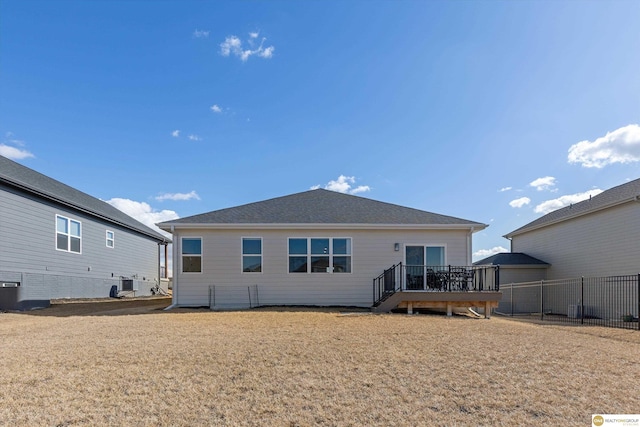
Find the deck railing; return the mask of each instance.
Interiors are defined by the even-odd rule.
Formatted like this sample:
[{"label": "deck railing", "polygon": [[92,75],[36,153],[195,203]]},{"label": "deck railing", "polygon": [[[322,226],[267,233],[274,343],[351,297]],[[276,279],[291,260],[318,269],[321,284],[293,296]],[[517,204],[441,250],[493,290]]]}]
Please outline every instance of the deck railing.
[{"label": "deck railing", "polygon": [[458,266],[406,265],[399,263],[386,270],[379,276],[373,280],[373,292],[374,304],[382,301],[394,293],[400,291],[462,292],[499,291],[499,266],[489,265],[465,266]]}]

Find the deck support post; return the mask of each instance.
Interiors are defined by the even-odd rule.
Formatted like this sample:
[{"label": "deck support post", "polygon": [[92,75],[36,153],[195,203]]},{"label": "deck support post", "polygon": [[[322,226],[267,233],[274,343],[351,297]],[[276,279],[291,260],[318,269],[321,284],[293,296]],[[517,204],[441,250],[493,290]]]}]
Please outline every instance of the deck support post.
[{"label": "deck support post", "polygon": [[446,306],[447,316],[450,317],[452,316],[452,307],[453,307],[451,303],[449,302],[447,302]]},{"label": "deck support post", "polygon": [[485,317],[486,319],[490,319],[491,315],[491,305],[490,301],[486,301],[485,304]]},{"label": "deck support post", "polygon": [[413,302],[408,302],[407,307],[407,314],[413,314]]}]

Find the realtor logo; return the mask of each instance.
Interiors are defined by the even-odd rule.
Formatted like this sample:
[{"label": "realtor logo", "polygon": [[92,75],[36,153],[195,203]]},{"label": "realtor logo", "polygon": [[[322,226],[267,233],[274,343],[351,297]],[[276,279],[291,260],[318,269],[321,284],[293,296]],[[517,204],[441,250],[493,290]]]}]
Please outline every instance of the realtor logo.
[{"label": "realtor logo", "polygon": [[602,415],[592,415],[592,427],[640,427],[640,414],[604,414]]}]

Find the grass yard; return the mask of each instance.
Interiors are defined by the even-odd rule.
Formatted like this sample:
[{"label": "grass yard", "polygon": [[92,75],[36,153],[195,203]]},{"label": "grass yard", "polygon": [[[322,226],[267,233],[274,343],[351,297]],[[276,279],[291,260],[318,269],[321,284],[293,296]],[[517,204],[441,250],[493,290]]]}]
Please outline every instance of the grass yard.
[{"label": "grass yard", "polygon": [[500,425],[590,425],[593,413],[640,413],[640,332],[592,327],[540,325],[498,318],[476,319],[461,316],[344,314],[338,310],[270,309],[236,312],[212,312],[203,309],[164,311],[170,300],[150,300],[58,305],[32,313],[0,313],[0,425],[21,426],[130,425],[134,426],[257,425],[279,426]]}]

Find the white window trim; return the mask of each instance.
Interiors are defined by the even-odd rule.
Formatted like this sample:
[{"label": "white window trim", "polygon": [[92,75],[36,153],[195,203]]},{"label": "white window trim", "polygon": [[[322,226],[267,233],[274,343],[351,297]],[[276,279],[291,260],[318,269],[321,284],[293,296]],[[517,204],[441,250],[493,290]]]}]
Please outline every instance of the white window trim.
[{"label": "white window trim", "polygon": [[[110,230],[106,230],[105,237],[106,235],[106,247],[110,249],[114,249],[115,247],[115,232],[114,232]],[[109,235],[111,232],[111,237],[109,237]],[[109,242],[111,242],[111,245],[109,245]]]},{"label": "white window trim", "polygon": [[[240,241],[241,243],[240,247],[241,257],[241,262],[240,266],[241,274],[247,274],[251,275],[262,274],[264,271],[264,243],[262,237],[254,236],[242,236]],[[260,240],[261,249],[260,258],[261,272],[246,272],[243,270],[244,260],[244,256],[259,256],[256,254],[243,254],[243,243],[244,239]]]},{"label": "white window trim", "polygon": [[[179,259],[180,264],[179,268],[180,274],[191,275],[200,275],[204,273],[204,240],[202,236],[180,236]],[[199,256],[201,257],[201,272],[187,272],[183,271],[184,266],[183,265],[183,257],[185,256],[183,253],[183,239],[200,239],[201,243],[201,252]],[[192,254],[186,254],[189,256],[195,256]]]},{"label": "white window trim", "polygon": [[[55,217],[54,227],[55,231],[54,236],[54,245],[57,251],[76,254],[82,254],[82,222],[78,220],[68,217],[62,215],[56,214]],[[58,218],[61,218],[67,220],[69,229],[67,233],[63,233],[59,232],[57,228],[58,222]],[[68,249],[59,249],[57,240],[58,234],[62,234],[67,237]],[[80,251],[71,251],[71,237],[78,238],[80,241]],[[79,224],[80,236],[72,236],[71,231],[71,222],[75,222]]]},{"label": "white window trim", "polygon": [[[306,274],[313,275],[318,274],[330,274],[345,275],[353,273],[353,238],[346,236],[336,236],[332,237],[320,236],[307,237],[302,236],[298,237],[288,237],[287,242],[287,273],[289,274],[302,275],[306,273],[289,271],[289,267],[290,257],[295,256],[301,257],[306,255],[307,259],[307,270]],[[325,273],[314,273],[310,271],[311,263],[311,256],[321,256],[326,254],[312,254],[311,249],[311,239],[329,239],[329,253],[325,255],[329,256],[329,266],[330,270]],[[299,254],[289,254],[289,243],[291,239],[307,239],[307,255]],[[345,273],[334,273],[334,263],[333,265],[334,256],[340,257],[345,256],[350,257],[350,271]],[[350,242],[350,253],[346,254],[333,254],[333,243],[334,239],[348,239]]]}]

